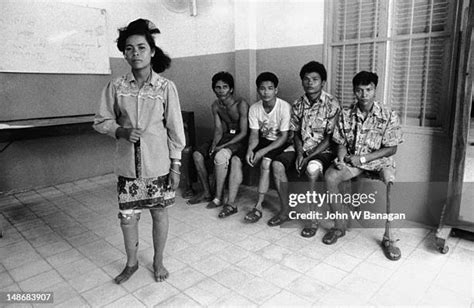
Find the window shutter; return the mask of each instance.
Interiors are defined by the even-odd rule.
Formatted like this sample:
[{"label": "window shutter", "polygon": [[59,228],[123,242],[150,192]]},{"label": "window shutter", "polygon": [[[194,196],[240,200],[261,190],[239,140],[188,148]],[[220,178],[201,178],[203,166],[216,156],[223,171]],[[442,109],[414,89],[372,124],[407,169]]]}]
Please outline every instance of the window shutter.
[{"label": "window shutter", "polygon": [[[334,5],[336,21],[333,27],[333,61],[331,65],[334,69],[331,74],[334,95],[346,106],[353,103],[352,80],[353,76],[359,71],[364,70],[378,72],[383,69],[384,45],[384,41],[380,42],[381,32],[384,28],[381,21],[385,16],[386,1],[372,0],[336,0]],[[381,91],[383,86],[378,89]]]},{"label": "window shutter", "polygon": [[332,92],[346,106],[353,102],[352,79],[357,72],[364,70],[376,72],[379,76],[379,84],[377,88],[377,96],[399,113],[403,124],[407,125],[427,127],[440,127],[446,119],[449,97],[449,79],[452,68],[451,60],[453,39],[454,12],[456,1],[452,0],[334,0],[331,5],[334,19],[331,45],[332,53],[330,72]]},{"label": "window shutter", "polygon": [[394,4],[394,23],[392,36],[389,83],[390,87],[390,103],[393,109],[399,112],[403,124],[409,125],[434,127],[442,125],[441,112],[441,103],[447,99],[448,84],[443,76],[450,70],[447,66],[451,41],[448,22],[449,10],[448,0],[396,0]]}]

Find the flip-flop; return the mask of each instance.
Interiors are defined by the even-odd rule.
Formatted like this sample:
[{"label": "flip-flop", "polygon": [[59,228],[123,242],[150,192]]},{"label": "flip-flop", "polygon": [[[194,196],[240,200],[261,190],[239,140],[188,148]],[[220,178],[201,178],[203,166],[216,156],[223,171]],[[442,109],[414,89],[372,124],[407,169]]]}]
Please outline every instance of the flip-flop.
[{"label": "flip-flop", "polygon": [[224,218],[234,214],[238,212],[237,207],[234,207],[228,204],[225,204],[223,208],[219,214],[218,215],[219,218]]},{"label": "flip-flop", "polygon": [[331,228],[324,236],[323,239],[323,243],[328,244],[326,245],[331,245],[337,242],[338,238],[343,237],[345,234],[345,230],[343,230],[335,228]]},{"label": "flip-flop", "polygon": [[303,228],[301,232],[301,236],[308,238],[313,237],[316,233],[318,228],[316,227],[305,227],[307,228]]},{"label": "flip-flop", "polygon": [[289,220],[288,216],[284,216],[282,217],[279,215],[277,215],[273,217],[267,222],[267,225],[271,227],[278,226]]},{"label": "flip-flop", "polygon": [[207,197],[201,194],[202,195],[199,195],[195,196],[187,201],[187,204],[192,205],[212,201],[213,198],[211,196]]},{"label": "flip-flop", "polygon": [[385,255],[389,260],[396,261],[400,259],[401,257],[401,250],[397,247],[395,246],[395,242],[399,241],[397,240],[391,240],[385,237],[384,237],[381,243],[382,249]]},{"label": "flip-flop", "polygon": [[253,208],[252,210],[248,212],[244,219],[248,222],[250,223],[254,223],[258,221],[262,216],[262,212],[256,208]]}]

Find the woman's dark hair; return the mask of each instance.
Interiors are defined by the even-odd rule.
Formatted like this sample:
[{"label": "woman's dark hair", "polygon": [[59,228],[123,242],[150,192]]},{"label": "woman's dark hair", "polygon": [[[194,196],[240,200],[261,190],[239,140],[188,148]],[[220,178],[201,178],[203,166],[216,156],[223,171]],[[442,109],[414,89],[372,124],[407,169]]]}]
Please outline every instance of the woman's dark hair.
[{"label": "woman's dark hair", "polygon": [[322,82],[327,80],[327,72],[323,64],[320,63],[315,61],[311,61],[306,64],[301,68],[300,73],[300,77],[303,81],[305,74],[315,72],[319,74],[321,78]]},{"label": "woman's dark hair", "polygon": [[154,39],[152,35],[160,33],[159,29],[150,21],[145,19],[137,19],[129,24],[127,27],[121,28],[119,30],[119,36],[117,40],[117,46],[120,51],[124,53],[127,38],[133,35],[143,35],[150,46],[151,49],[155,51],[155,55],[152,57],[151,62],[152,68],[155,72],[160,73],[164,71],[170,67],[171,61],[170,57],[163,52],[163,50],[156,46]]},{"label": "woman's dark hair", "polygon": [[256,80],[256,83],[257,87],[260,87],[261,83],[265,81],[269,81],[273,83],[275,88],[278,87],[279,80],[275,74],[271,72],[264,72],[260,74],[259,75]]},{"label": "woman's dark hair", "polygon": [[222,81],[227,84],[229,85],[230,89],[234,89],[234,81],[233,77],[230,73],[223,71],[216,73],[212,78],[212,88],[214,89],[215,86],[218,81]]},{"label": "woman's dark hair", "polygon": [[378,81],[378,77],[376,73],[374,73],[366,71],[361,71],[355,75],[352,81],[354,90],[356,88],[354,87],[361,85],[365,86],[371,84],[369,83],[374,83],[375,87],[377,87]]}]

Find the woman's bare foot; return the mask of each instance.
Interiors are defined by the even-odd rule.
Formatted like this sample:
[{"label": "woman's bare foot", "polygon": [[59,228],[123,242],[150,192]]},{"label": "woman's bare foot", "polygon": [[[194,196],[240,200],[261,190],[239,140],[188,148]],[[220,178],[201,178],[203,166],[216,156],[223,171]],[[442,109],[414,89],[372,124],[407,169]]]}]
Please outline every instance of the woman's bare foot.
[{"label": "woman's bare foot", "polygon": [[154,263],[153,267],[154,271],[154,277],[156,282],[161,282],[165,280],[169,277],[169,273],[167,269],[161,264],[162,265],[155,265]]}]

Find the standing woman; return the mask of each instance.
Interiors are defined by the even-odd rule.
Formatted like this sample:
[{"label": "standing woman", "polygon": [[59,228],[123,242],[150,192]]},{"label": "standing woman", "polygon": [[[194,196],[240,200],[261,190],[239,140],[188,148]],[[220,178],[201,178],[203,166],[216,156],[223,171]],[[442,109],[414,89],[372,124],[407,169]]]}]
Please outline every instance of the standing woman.
[{"label": "standing woman", "polygon": [[164,281],[169,274],[163,263],[163,254],[168,232],[168,218],[167,207],[175,203],[175,190],[179,184],[181,152],[186,144],[178,94],[174,83],[158,74],[169,67],[171,60],[155,43],[153,34],[161,33],[151,21],[139,19],[132,22],[125,28],[119,29],[117,45],[131,68],[131,72],[110,82],[103,91],[98,111],[94,121],[94,127],[98,132],[109,135],[116,139],[115,172],[119,178],[117,183],[120,223],[123,234],[127,259],[126,267],[114,280],[119,284],[129,279],[138,268],[138,223],[142,209],[149,209],[152,217],[154,253],[153,265],[155,281]]}]

